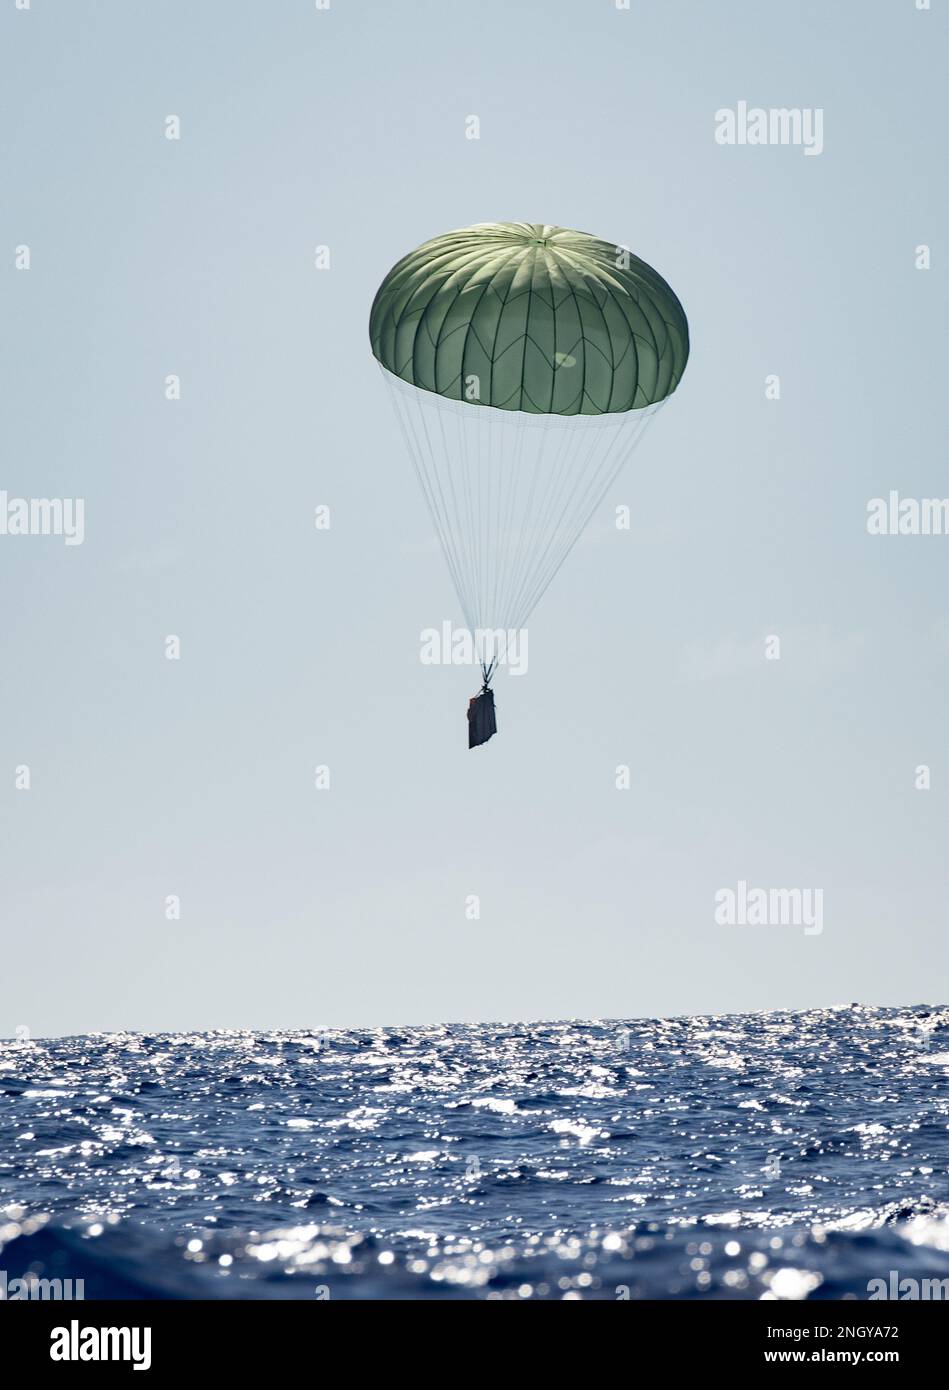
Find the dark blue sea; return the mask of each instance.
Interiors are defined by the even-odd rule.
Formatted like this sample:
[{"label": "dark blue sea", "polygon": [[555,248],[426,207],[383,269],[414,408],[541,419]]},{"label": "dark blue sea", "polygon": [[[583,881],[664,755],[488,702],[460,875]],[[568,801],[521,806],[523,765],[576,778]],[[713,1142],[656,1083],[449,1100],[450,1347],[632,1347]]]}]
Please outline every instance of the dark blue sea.
[{"label": "dark blue sea", "polygon": [[866,1299],[877,1279],[949,1280],[949,1007],[844,1007],[814,1011],[650,1020],[302,1031],[109,1034],[0,1045],[0,1268],[9,1280],[29,1274],[84,1280],[85,1297],[630,1299]]}]

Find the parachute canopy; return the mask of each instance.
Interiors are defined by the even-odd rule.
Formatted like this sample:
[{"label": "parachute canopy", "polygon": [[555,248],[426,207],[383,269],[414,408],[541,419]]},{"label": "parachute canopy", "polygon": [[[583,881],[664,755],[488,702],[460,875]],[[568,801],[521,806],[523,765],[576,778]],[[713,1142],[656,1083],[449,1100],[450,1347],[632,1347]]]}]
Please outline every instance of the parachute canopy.
[{"label": "parachute canopy", "polygon": [[484,223],[433,238],[397,262],[380,286],[371,310],[370,333],[373,354],[390,373],[414,387],[449,399],[503,410],[560,416],[609,414],[643,409],[668,397],[677,387],[689,356],[688,325],[681,304],[663,277],[624,247],[584,233],[545,224]]}]

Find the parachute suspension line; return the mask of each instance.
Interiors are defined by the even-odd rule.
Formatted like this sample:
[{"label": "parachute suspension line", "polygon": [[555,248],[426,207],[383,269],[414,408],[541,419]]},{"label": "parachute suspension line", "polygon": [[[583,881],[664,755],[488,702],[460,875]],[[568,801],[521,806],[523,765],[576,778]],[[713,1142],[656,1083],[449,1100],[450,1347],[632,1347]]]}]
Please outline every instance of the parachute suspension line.
[{"label": "parachute suspension line", "polygon": [[[566,536],[562,535],[552,555],[548,546],[535,584],[525,597],[519,614],[512,618],[510,626],[516,629],[523,625],[553,580],[642,438],[651,422],[665,403],[664,400],[635,412],[624,414],[599,465],[582,490],[574,522]],[[572,503],[569,498],[563,512],[571,511]]]},{"label": "parachute suspension line", "polygon": [[[484,453],[481,430],[466,426],[466,419],[462,412],[466,407],[462,406],[455,411],[456,429],[460,453],[468,480],[469,491],[473,501],[469,530],[473,561],[472,606],[473,617],[472,636],[480,626],[485,605],[484,596],[490,570],[490,557],[488,549],[489,534],[484,512],[490,504],[491,480],[485,473],[491,462],[490,452]],[[473,401],[466,408],[473,413],[479,409]]]},{"label": "parachute suspension line", "polygon": [[[518,561],[509,592],[504,619],[504,628],[515,630],[524,624],[517,621],[517,597],[537,568],[539,549],[545,536],[551,541],[550,526],[571,471],[586,467],[588,460],[577,453],[577,448],[583,436],[580,428],[567,426],[561,422],[556,431],[543,416],[543,439],[535,454],[531,495],[524,519],[532,524],[518,542]],[[555,435],[555,449],[550,451],[550,434]],[[540,498],[535,501],[538,483],[540,487]],[[594,440],[587,449],[588,456],[594,446]]]},{"label": "parachute suspension line", "polygon": [[480,507],[477,492],[480,476],[480,459],[473,459],[473,445],[479,441],[469,439],[470,432],[464,428],[464,421],[459,409],[454,414],[456,453],[458,464],[464,475],[464,486],[468,509],[468,516],[465,535],[468,546],[472,621],[476,627],[479,621],[481,603],[480,596],[483,584],[484,558],[479,541]]},{"label": "parachute suspension line", "polygon": [[579,525],[575,522],[564,536],[564,520],[570,514],[584,475],[589,472],[597,441],[593,439],[586,449],[581,468],[566,472],[557,482],[557,487],[551,490],[550,507],[546,520],[545,534],[547,539],[543,549],[536,558],[530,574],[525,575],[520,589],[512,597],[511,625],[522,627],[559,568],[558,556],[577,540],[587,518]]},{"label": "parachute suspension line", "polygon": [[491,481],[485,472],[491,461],[491,453],[483,450],[482,429],[472,430],[466,411],[473,413],[479,409],[475,403],[457,406],[454,412],[458,461],[466,476],[466,492],[471,501],[467,532],[471,561],[470,607],[472,615],[470,627],[472,634],[481,626],[485,603],[484,596],[490,572],[489,532],[485,516],[491,493]]},{"label": "parachute suspension line", "polygon": [[531,571],[523,576],[520,586],[511,598],[510,626],[519,626],[526,621],[555,573],[552,564],[565,542],[570,544],[572,531],[578,532],[571,539],[577,539],[582,526],[575,521],[564,529],[564,523],[586,478],[597,473],[592,461],[598,449],[608,457],[616,439],[616,427],[610,427],[614,438],[604,444],[605,426],[602,430],[589,430],[582,454],[571,460],[565,453],[550,484],[545,515],[540,532],[543,547],[534,558]]},{"label": "parachute suspension line", "polygon": [[[444,469],[452,502],[453,526],[449,522],[449,530],[454,539],[459,557],[458,570],[463,587],[458,594],[466,621],[470,626],[471,616],[466,605],[466,596],[471,593],[472,581],[472,564],[470,551],[466,539],[470,532],[467,518],[462,519],[458,501],[458,493],[455,485],[454,468],[458,450],[452,447],[447,436],[444,413],[436,410],[435,415],[438,425],[440,439],[433,444],[429,438],[430,452],[429,462],[434,475],[438,476],[439,470],[436,460],[440,457],[444,462]],[[462,483],[466,477],[466,467],[458,458],[458,465]],[[421,399],[418,405],[420,415],[424,414]]]},{"label": "parachute suspension line", "polygon": [[534,580],[545,537],[548,544],[553,538],[550,532],[554,515],[560,510],[559,503],[571,474],[578,468],[586,468],[586,458],[577,450],[585,441],[581,428],[560,424],[558,429],[545,422],[547,442],[553,434],[553,449],[548,441],[535,462],[535,489],[539,484],[539,502],[531,506],[532,513],[536,511],[536,525],[522,546],[514,581],[508,594],[504,625],[514,629],[522,626],[518,613],[518,594]]},{"label": "parachute suspension line", "polygon": [[[504,535],[501,528],[503,505],[506,500],[505,493],[510,494],[512,485],[516,480],[516,467],[514,471],[514,477],[508,480],[509,486],[505,489],[497,452],[493,447],[492,430],[492,422],[489,415],[486,442],[489,474],[492,481],[494,505],[485,520],[489,538],[491,534],[499,538]],[[496,611],[496,593],[501,564],[494,565],[493,582],[490,577],[485,590],[483,612],[490,614]],[[479,449],[484,431],[479,429]]]},{"label": "parachute suspension line", "polygon": [[[498,538],[500,552],[495,570],[495,579],[490,609],[490,629],[502,632],[494,666],[506,658],[507,630],[500,618],[504,605],[504,596],[511,581],[509,575],[517,547],[508,543],[513,532],[522,475],[525,471],[524,456],[528,427],[523,418],[518,418],[515,424],[516,435],[507,480],[507,504],[502,514],[500,506],[495,534]],[[505,460],[503,450],[494,448],[493,443],[490,447],[493,456],[497,459],[498,473],[501,481]],[[489,421],[489,429],[493,435],[494,418]],[[524,509],[521,510],[521,531],[523,531]]]},{"label": "parachute suspension line", "polygon": [[[477,503],[472,536],[477,561],[473,608],[476,628],[480,623],[483,606],[483,592],[489,565],[484,513],[490,499],[490,478],[485,476],[486,460],[483,455],[480,430],[466,429],[464,420],[458,414],[458,425],[465,448],[465,466],[471,470],[477,483]],[[478,407],[470,402],[468,408],[474,411]]]},{"label": "parachute suspension line", "polygon": [[471,442],[460,412],[455,412],[454,421],[457,456],[465,476],[465,488],[468,510],[466,534],[469,551],[474,601],[472,620],[477,625],[479,618],[480,601],[479,597],[483,580],[483,557],[478,537],[480,511],[477,493],[480,476],[479,462],[474,462],[471,457]]},{"label": "parachute suspension line", "polygon": [[490,649],[475,650],[486,689],[507,654],[508,634],[521,630],[662,404],[606,415],[560,417],[512,411],[446,398],[406,383],[382,367],[408,450],[439,538],[469,633],[489,632],[494,636]]},{"label": "parachute suspension line", "polygon": [[504,616],[507,605],[507,596],[514,586],[523,555],[526,525],[531,516],[536,489],[538,452],[536,446],[540,425],[529,425],[522,416],[516,423],[517,434],[511,470],[511,485],[503,538],[504,542],[498,568],[498,582],[493,617],[497,629],[504,634],[502,640],[506,654],[507,628]]},{"label": "parachute suspension line", "polygon": [[507,594],[503,620],[506,628],[513,628],[516,615],[516,596],[527,581],[532,566],[535,566],[540,544],[548,529],[563,474],[569,468],[572,437],[570,431],[562,425],[556,432],[545,421],[542,443],[535,454],[531,492],[526,511],[526,519],[531,522],[530,527],[522,527],[522,534],[518,541],[516,564]]},{"label": "parachute suspension line", "polygon": [[446,533],[442,516],[437,503],[434,484],[425,467],[425,455],[412,417],[410,403],[407,397],[402,397],[390,383],[390,374],[382,369],[404,440],[430,514],[456,589],[460,587],[460,581],[451,544]]},{"label": "parachute suspension line", "polygon": [[[512,597],[511,623],[522,626],[551,580],[543,578],[551,553],[556,554],[561,545],[563,524],[583,479],[591,471],[591,461],[598,444],[603,447],[602,435],[605,430],[587,430],[590,438],[580,460],[567,460],[574,463],[574,468],[564,468],[551,484],[541,534],[547,539],[539,555],[535,556],[532,572],[524,577],[521,586]],[[607,454],[615,440],[615,435],[606,448]]]},{"label": "parachute suspension line", "polygon": [[[503,536],[510,528],[512,511],[514,507],[519,480],[522,433],[518,423],[517,438],[511,476],[507,490],[506,505],[502,510],[500,460],[498,465],[499,487],[497,526],[496,534]],[[498,611],[498,594],[503,592],[503,578],[505,570],[506,553],[502,553],[499,563],[495,569],[490,608],[492,615]],[[489,450],[493,458],[497,458],[497,451],[494,447],[494,421],[489,419]]]}]

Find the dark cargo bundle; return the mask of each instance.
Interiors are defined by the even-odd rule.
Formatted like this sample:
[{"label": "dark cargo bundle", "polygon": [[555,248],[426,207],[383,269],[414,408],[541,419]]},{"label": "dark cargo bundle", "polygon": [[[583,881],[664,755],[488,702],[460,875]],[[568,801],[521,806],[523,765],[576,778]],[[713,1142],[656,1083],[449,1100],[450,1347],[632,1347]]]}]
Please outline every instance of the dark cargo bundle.
[{"label": "dark cargo bundle", "polygon": [[470,699],[467,716],[469,725],[469,749],[487,742],[497,731],[494,697],[494,692],[486,686],[479,695]]}]

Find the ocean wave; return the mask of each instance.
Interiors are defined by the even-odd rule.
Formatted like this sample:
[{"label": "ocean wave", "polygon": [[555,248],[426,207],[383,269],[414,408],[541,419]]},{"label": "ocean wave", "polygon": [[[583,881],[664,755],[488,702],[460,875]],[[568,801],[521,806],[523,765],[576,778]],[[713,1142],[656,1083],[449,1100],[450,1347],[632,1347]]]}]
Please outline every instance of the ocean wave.
[{"label": "ocean wave", "polygon": [[82,1279],[86,1298],[868,1298],[883,1283],[949,1279],[947,1040],[949,1008],[851,1008],[692,1019],[151,1035],[124,1033],[0,1045],[0,1270],[5,1279]]}]

